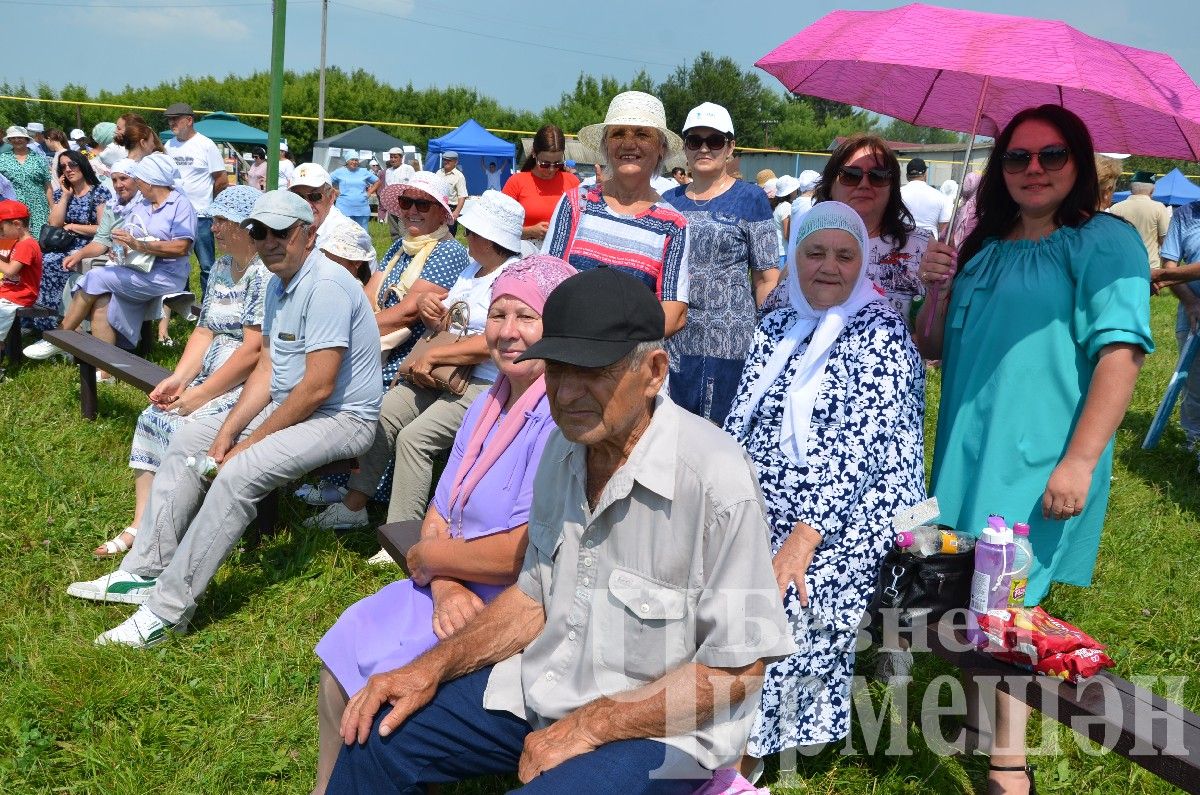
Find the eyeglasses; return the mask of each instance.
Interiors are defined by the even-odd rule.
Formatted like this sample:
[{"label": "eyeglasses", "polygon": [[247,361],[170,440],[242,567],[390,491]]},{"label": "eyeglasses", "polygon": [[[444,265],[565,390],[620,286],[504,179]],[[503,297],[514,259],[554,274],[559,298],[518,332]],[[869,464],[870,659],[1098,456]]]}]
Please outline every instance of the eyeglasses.
[{"label": "eyeglasses", "polygon": [[884,167],[875,167],[865,171],[861,167],[853,166],[843,166],[838,170],[837,179],[843,187],[857,187],[861,182],[865,173],[870,185],[877,188],[888,186],[892,182],[893,178],[891,171]]},{"label": "eyeglasses", "polygon": [[1052,145],[1035,152],[1023,149],[1011,149],[1003,153],[1001,160],[1004,172],[1011,174],[1015,174],[1026,171],[1035,156],[1043,170],[1050,171],[1058,171],[1064,168],[1070,156],[1070,151],[1063,145]]},{"label": "eyeglasses", "polygon": [[65,161],[61,163],[60,162],[59,171],[60,174],[68,170],[80,170],[78,165],[69,161]]},{"label": "eyeglasses", "polygon": [[547,161],[539,159],[536,162],[539,167],[551,169],[561,169],[565,166],[565,161]]},{"label": "eyeglasses", "polygon": [[260,242],[266,240],[268,234],[280,240],[285,240],[289,238],[292,233],[302,222],[298,222],[283,229],[275,229],[257,221],[251,221],[246,227],[249,235],[252,240]]},{"label": "eyeglasses", "polygon": [[401,210],[407,211],[415,206],[418,212],[424,213],[429,211],[434,204],[434,202],[430,200],[415,199],[408,197],[401,197],[396,200],[398,205]]},{"label": "eyeglasses", "polygon": [[707,136],[692,133],[685,136],[683,140],[684,146],[691,151],[699,151],[705,144],[710,151],[714,151],[723,148],[727,145],[729,138],[726,134],[720,133],[714,133]]},{"label": "eyeglasses", "polygon": [[325,192],[321,189],[317,189],[307,192],[303,192],[293,189],[292,192],[309,203],[313,204],[322,200]]}]

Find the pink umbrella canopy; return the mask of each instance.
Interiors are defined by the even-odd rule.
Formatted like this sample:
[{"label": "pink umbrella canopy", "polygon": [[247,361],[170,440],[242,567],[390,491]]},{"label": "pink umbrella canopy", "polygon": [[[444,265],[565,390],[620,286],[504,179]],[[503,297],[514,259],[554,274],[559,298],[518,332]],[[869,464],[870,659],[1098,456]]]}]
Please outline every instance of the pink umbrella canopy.
[{"label": "pink umbrella canopy", "polygon": [[[1200,159],[1200,89],[1171,56],[1093,38],[1062,22],[911,4],[887,11],[838,11],[828,14],[764,56],[755,64],[780,80],[789,91],[858,106],[919,125],[995,136],[1020,109],[1049,103],[1064,106],[1079,115],[1088,126],[1097,149],[1195,161]],[[973,127],[985,84],[979,127]],[[929,44],[916,47],[913,36]]]}]

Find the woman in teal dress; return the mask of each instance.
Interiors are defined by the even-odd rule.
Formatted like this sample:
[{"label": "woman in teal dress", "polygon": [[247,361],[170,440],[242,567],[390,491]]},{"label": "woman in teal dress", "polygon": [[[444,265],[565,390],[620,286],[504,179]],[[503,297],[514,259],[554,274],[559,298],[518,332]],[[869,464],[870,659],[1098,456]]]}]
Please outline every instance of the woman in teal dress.
[{"label": "woman in teal dress", "polygon": [[[1020,112],[998,137],[977,193],[978,224],[959,250],[931,243],[917,275],[930,287],[939,287],[942,300],[924,305],[917,325],[919,346],[925,357],[944,361],[931,491],[939,501],[943,521],[964,532],[978,533],[991,513],[1030,524],[1034,558],[1025,605],[1038,605],[1055,581],[1081,586],[1090,585],[1108,500],[1114,434],[1126,411],[1144,355],[1153,350],[1149,319],[1149,277],[1139,234],[1126,222],[1097,211],[1098,191],[1091,137],[1081,119],[1059,106],[1045,105]],[[1025,793],[1032,787],[1032,774],[1025,765],[1024,736],[1028,710],[1009,696],[1000,695],[993,733],[989,793]],[[929,312],[935,312],[930,333],[925,336]]]},{"label": "woman in teal dress", "polygon": [[0,172],[12,183],[17,199],[26,205],[30,212],[29,231],[36,240],[42,227],[48,220],[50,205],[54,202],[51,190],[51,176],[47,161],[30,148],[31,137],[23,127],[13,126],[6,130],[6,139],[12,147],[12,152],[0,153]]}]

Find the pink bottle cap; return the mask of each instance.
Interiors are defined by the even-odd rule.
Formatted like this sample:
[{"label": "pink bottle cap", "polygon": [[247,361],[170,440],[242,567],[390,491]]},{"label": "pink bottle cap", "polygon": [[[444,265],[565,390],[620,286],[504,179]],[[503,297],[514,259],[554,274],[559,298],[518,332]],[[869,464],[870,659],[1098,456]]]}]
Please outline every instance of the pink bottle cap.
[{"label": "pink bottle cap", "polygon": [[1030,526],[1026,523],[1018,522],[1013,525],[1013,528],[1012,528],[1014,535],[1028,537],[1030,533]]},{"label": "pink bottle cap", "polygon": [[902,531],[897,533],[895,543],[899,548],[904,549],[911,547],[914,543],[915,540],[912,531]]}]

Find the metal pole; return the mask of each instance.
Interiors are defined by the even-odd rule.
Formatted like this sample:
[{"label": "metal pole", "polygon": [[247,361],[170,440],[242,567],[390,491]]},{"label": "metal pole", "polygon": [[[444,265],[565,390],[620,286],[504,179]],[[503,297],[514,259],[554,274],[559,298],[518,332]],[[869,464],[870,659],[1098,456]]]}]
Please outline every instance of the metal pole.
[{"label": "metal pole", "polygon": [[317,132],[317,140],[322,140],[324,136],[325,98],[326,57],[328,0],[322,0],[322,12],[320,58],[319,79],[319,102]]},{"label": "metal pole", "polygon": [[278,185],[279,154],[283,92],[285,31],[286,27],[286,0],[273,0],[273,19],[271,61],[271,80],[269,106],[268,147],[266,185],[269,190],[274,188]]}]

